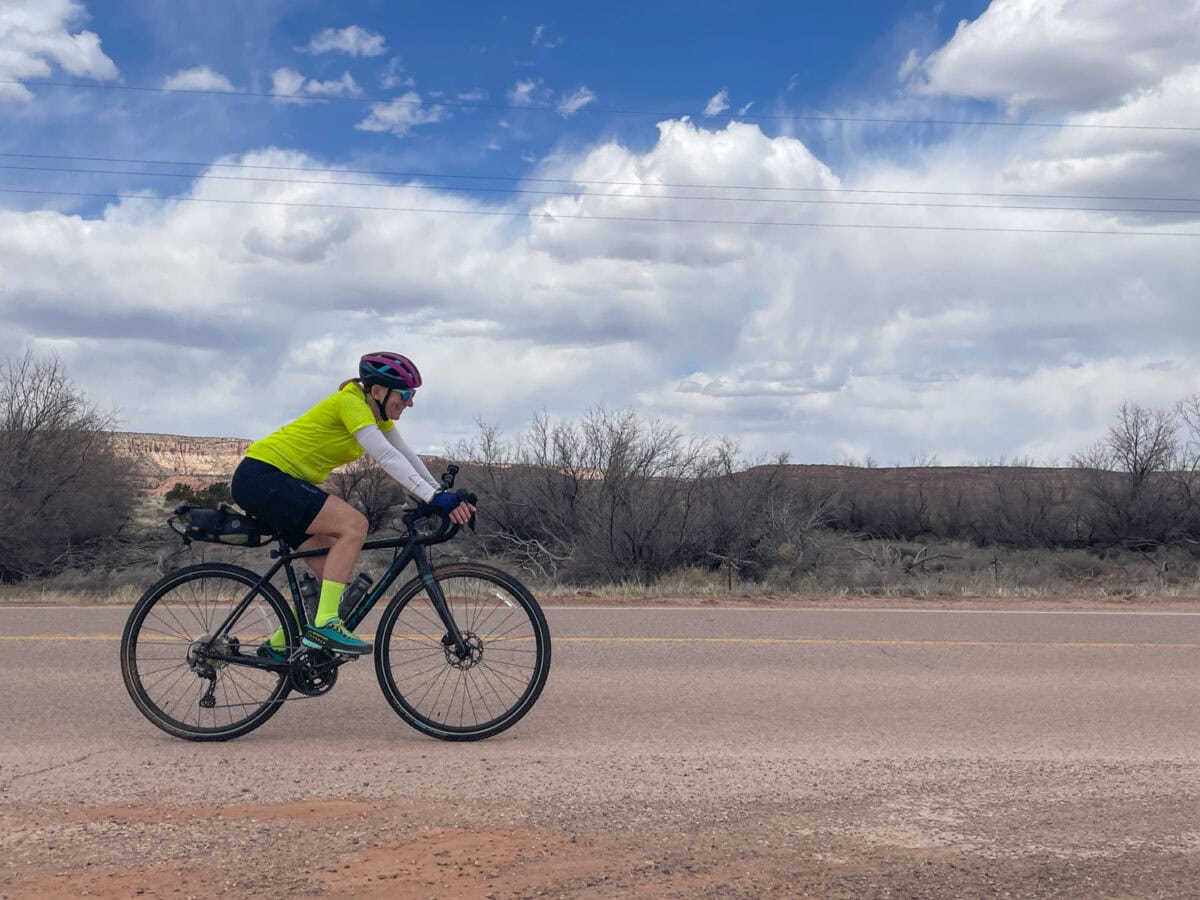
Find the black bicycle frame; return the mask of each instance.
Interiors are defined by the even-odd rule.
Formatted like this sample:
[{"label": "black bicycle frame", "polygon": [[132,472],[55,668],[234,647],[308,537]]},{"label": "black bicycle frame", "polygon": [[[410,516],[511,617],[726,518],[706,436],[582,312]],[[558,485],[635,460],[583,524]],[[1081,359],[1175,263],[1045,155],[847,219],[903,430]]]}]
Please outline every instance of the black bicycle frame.
[{"label": "black bicycle frame", "polygon": [[[452,647],[459,659],[468,658],[469,650],[454,620],[445,597],[433,576],[426,546],[451,540],[460,527],[445,522],[440,530],[429,535],[417,535],[411,514],[404,519],[408,532],[405,536],[368,541],[363,546],[363,551],[401,548],[384,574],[360,599],[344,620],[351,631],[366,617],[411,561],[415,561],[418,573],[447,632],[446,647]],[[249,664],[268,669],[280,669],[283,665],[255,657],[212,653],[211,649],[218,636],[225,636],[245,610],[263,585],[269,583],[281,568],[285,569],[301,633],[309,623],[292,562],[296,560],[327,555],[328,549],[292,552],[281,542],[280,549],[272,550],[270,555],[278,561],[253,586],[212,635],[205,649],[207,658]]]}]

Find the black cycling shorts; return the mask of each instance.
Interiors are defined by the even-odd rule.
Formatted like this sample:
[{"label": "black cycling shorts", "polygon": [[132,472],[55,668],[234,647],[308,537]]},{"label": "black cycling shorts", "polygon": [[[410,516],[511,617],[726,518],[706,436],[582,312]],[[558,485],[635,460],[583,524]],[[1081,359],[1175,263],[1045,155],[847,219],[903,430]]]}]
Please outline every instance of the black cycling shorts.
[{"label": "black cycling shorts", "polygon": [[248,514],[268,526],[272,533],[293,548],[297,548],[311,536],[306,532],[329,496],[313,484],[289,475],[267,463],[247,457],[243,459],[235,471],[230,486],[233,500]]}]

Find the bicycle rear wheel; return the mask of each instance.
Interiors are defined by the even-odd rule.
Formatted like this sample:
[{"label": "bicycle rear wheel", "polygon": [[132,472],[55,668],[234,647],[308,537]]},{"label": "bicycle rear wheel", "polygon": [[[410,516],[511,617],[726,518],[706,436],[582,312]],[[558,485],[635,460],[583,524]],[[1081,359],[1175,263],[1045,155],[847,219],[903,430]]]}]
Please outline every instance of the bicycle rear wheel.
[{"label": "bicycle rear wheel", "polygon": [[[126,623],[121,644],[121,666],[125,684],[137,708],[155,725],[174,736],[195,741],[219,741],[241,736],[261,725],[277,711],[291,687],[287,672],[255,667],[256,649],[283,626],[288,647],[296,648],[299,641],[291,609],[271,584],[262,585],[225,635],[218,636],[212,648],[226,659],[208,659],[204,651],[214,632],[261,578],[244,568],[218,563],[206,563],[182,568],[165,576],[139,599]],[[239,655],[247,658],[244,664],[235,661]]]},{"label": "bicycle rear wheel", "polygon": [[399,591],[385,610],[377,630],[375,658],[378,681],[388,702],[405,721],[427,735],[450,741],[481,740],[511,727],[531,709],[548,678],[551,655],[550,635],[544,615],[529,591],[508,573],[476,563],[459,563],[434,568],[433,576],[446,599],[455,622],[471,653],[461,661],[449,645],[449,636],[420,578],[414,578]]}]

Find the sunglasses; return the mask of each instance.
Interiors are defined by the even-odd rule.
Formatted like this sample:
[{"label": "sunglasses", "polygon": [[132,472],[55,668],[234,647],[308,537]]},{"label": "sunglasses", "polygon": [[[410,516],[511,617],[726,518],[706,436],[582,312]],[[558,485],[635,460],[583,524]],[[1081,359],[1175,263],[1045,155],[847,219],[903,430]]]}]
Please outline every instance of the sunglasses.
[{"label": "sunglasses", "polygon": [[393,390],[393,393],[398,395],[402,401],[407,402],[411,400],[415,395],[415,389],[405,389],[403,390]]}]

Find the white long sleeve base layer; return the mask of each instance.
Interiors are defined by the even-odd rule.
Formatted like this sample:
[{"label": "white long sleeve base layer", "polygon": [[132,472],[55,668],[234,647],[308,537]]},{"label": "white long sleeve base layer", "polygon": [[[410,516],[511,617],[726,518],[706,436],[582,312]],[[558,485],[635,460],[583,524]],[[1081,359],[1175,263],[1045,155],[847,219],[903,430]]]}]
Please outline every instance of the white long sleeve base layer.
[{"label": "white long sleeve base layer", "polygon": [[441,486],[432,476],[418,455],[409,448],[394,428],[385,433],[375,425],[368,425],[354,433],[354,437],[366,453],[406,490],[427,503]]}]

